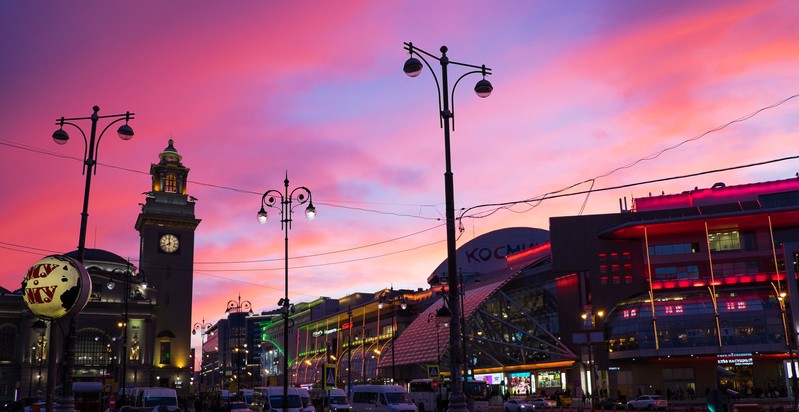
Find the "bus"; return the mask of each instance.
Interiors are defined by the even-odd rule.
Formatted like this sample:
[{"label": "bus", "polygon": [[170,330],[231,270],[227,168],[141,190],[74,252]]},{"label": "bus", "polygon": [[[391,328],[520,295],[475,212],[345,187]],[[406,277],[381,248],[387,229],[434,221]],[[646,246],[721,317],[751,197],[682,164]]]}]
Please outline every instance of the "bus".
[{"label": "bus", "polygon": [[[419,412],[431,412],[445,409],[448,402],[449,393],[451,390],[449,380],[445,380],[443,384],[434,379],[414,379],[409,383],[408,392]],[[470,412],[488,412],[489,398],[489,386],[485,380],[464,380],[464,394],[467,400],[467,407]]]}]

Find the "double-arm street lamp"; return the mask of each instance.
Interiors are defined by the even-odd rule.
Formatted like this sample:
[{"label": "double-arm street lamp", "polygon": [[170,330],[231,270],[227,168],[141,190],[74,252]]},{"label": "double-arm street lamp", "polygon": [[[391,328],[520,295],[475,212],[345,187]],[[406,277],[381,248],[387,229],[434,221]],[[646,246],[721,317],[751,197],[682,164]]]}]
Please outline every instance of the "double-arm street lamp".
[{"label": "double-arm street lamp", "polygon": [[378,297],[378,309],[382,310],[385,304],[390,304],[392,307],[392,337],[391,341],[392,361],[392,384],[396,384],[396,372],[395,351],[397,332],[396,309],[398,305],[403,310],[407,309],[407,305],[404,294],[398,291],[394,291],[393,286],[391,289],[382,291]]},{"label": "double-arm street lamp", "polygon": [[[445,194],[447,249],[448,293],[451,313],[460,314],[458,298],[458,276],[457,271],[454,202],[454,186],[451,166],[450,143],[450,123],[454,129],[454,93],[458,83],[465,77],[472,74],[481,74],[484,78],[476,83],[474,90],[480,98],[488,97],[494,88],[485,76],[491,74],[491,70],[484,65],[478,66],[449,60],[446,54],[448,50],[446,46],[440,47],[441,57],[436,56],[416,47],[411,43],[405,43],[405,48],[411,56],[404,64],[404,72],[411,77],[417,77],[423,70],[423,62],[432,73],[437,85],[440,123],[444,131],[445,159]],[[452,318],[450,330],[451,376],[452,393],[450,394],[449,411],[466,412],[467,407],[462,384],[462,349],[459,334],[462,320],[457,315]],[[468,71],[459,77],[450,91],[448,83],[448,68],[450,64],[465,67]],[[441,66],[441,83],[425,57],[426,56],[438,61]]]},{"label": "double-arm street lamp", "polygon": [[238,314],[245,313],[245,315],[236,315],[236,346],[235,350],[231,352],[231,358],[234,351],[236,353],[236,384],[237,392],[241,385],[241,367],[242,355],[247,353],[243,349],[242,351],[241,338],[244,332],[245,322],[244,316],[253,314],[251,302],[246,300],[242,301],[239,294],[236,300],[230,300],[227,302],[225,314],[229,316],[231,313]]},{"label": "double-arm street lamp", "polygon": [[[131,271],[129,262],[126,270],[116,269],[112,271],[111,277],[106,285],[109,290],[113,290],[116,285],[113,279],[113,273],[121,272],[121,277],[123,284],[123,321],[117,325],[122,329],[122,357],[121,384],[119,394],[123,404],[125,404],[127,368],[127,364],[129,359],[128,346],[129,301],[131,293],[131,285],[132,279],[135,274]],[[146,288],[146,282],[141,285]]]},{"label": "double-arm street lamp", "polygon": [[[85,145],[83,174],[86,176],[77,253],[77,259],[82,265],[85,257],[85,245],[88,216],[88,206],[92,174],[97,172],[93,169],[97,163],[97,156],[100,141],[105,132],[114,124],[124,120],[125,124],[120,126],[117,130],[118,136],[124,141],[130,140],[134,135],[133,129],[128,125],[128,121],[133,118],[134,113],[117,114],[102,116],[98,115],[100,108],[94,105],[92,115],[88,117],[70,118],[62,117],[55,122],[61,127],[52,134],[53,141],[61,145],[68,143],[69,134],[63,129],[64,124],[75,127],[81,133]],[[68,334],[64,347],[64,358],[62,368],[62,398],[59,402],[59,409],[63,412],[74,410],[74,400],[72,396],[72,370],[74,363],[74,352],[76,333],[76,313],[70,317]],[[48,399],[46,407],[49,412],[53,410],[52,398],[55,392],[55,379],[50,378],[55,375],[54,349],[55,345],[51,345],[50,353],[51,357],[48,367]],[[85,132],[74,121],[90,120],[92,124],[88,141]],[[99,120],[104,118],[113,119],[97,136],[97,124]],[[51,328],[50,337],[52,342],[56,328]]]},{"label": "double-arm street lamp", "polygon": [[314,220],[317,211],[313,205],[311,191],[303,186],[297,187],[289,192],[289,180],[286,173],[284,181],[284,192],[273,189],[268,190],[262,195],[261,206],[257,214],[257,220],[264,225],[268,219],[265,207],[278,209],[281,217],[281,227],[284,232],[284,255],[285,283],[284,296],[277,304],[282,307],[283,321],[283,401],[282,410],[288,410],[289,359],[289,318],[292,307],[288,294],[288,233],[291,228],[293,209],[308,202],[305,212],[307,219]]},{"label": "double-arm street lamp", "polygon": [[435,311],[437,312],[428,314],[427,323],[435,322],[436,334],[436,342],[437,364],[440,364],[441,360],[439,330],[441,326],[448,327],[452,317],[452,314],[446,306],[442,305],[443,306]]},{"label": "double-arm street lamp", "polygon": [[207,323],[203,318],[201,322],[194,324],[192,328],[192,335],[196,335],[199,330],[201,343],[200,346],[200,350],[201,354],[200,365],[199,381],[200,391],[201,392],[203,388],[203,378],[204,372],[203,368],[204,358],[204,345],[208,331],[213,325],[211,323]]}]

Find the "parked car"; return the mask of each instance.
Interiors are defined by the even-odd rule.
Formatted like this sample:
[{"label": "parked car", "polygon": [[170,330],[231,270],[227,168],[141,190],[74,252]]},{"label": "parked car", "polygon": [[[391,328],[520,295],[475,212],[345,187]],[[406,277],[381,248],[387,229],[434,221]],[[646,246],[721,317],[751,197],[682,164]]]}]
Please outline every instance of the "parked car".
[{"label": "parked car", "polygon": [[605,398],[599,401],[595,404],[595,409],[606,410],[621,410],[625,409],[626,404],[617,399],[613,398]]},{"label": "parked car", "polygon": [[536,407],[531,404],[523,399],[511,398],[504,403],[504,412],[515,412],[530,411]]},{"label": "parked car", "polygon": [[627,402],[627,409],[634,410],[642,410],[646,409],[651,410],[660,409],[665,410],[668,406],[668,402],[659,395],[642,395],[633,400]]},{"label": "parked car", "polygon": [[532,405],[536,408],[551,408],[557,406],[557,401],[549,398],[537,396],[529,396],[525,399],[527,403]]}]

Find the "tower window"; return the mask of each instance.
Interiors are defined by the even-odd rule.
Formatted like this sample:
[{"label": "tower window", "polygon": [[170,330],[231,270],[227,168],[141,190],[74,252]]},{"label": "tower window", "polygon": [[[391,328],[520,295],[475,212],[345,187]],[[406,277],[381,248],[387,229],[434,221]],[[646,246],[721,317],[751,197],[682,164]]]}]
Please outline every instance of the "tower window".
[{"label": "tower window", "polygon": [[159,364],[171,364],[171,342],[167,341],[160,341],[160,353]]},{"label": "tower window", "polygon": [[165,192],[170,193],[177,193],[177,179],[176,175],[172,174],[167,174],[165,177]]}]

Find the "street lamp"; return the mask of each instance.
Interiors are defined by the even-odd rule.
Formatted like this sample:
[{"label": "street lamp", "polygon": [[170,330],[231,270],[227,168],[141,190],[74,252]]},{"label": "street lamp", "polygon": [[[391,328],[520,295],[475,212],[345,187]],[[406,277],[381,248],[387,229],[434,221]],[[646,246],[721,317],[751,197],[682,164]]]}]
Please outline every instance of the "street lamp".
[{"label": "street lamp", "polygon": [[47,324],[40,318],[33,322],[31,327],[33,331],[38,337],[34,347],[38,364],[37,385],[37,393],[39,390],[42,378],[42,366],[46,342],[45,333],[47,329]]},{"label": "street lamp", "polygon": [[382,309],[385,304],[391,304],[392,308],[392,338],[391,342],[392,360],[392,383],[396,384],[396,374],[395,351],[397,333],[396,310],[397,305],[398,303],[402,310],[408,309],[404,294],[394,290],[392,285],[391,290],[385,290],[380,293],[378,297],[378,309]]},{"label": "street lamp", "polygon": [[[450,141],[450,123],[451,119],[454,131],[454,92],[460,80],[471,74],[481,74],[484,78],[476,84],[474,89],[477,95],[482,98],[488,97],[494,88],[485,76],[491,74],[491,70],[484,65],[478,66],[449,60],[446,54],[448,50],[446,46],[440,47],[441,57],[436,56],[414,46],[411,42],[405,44],[404,49],[409,52],[410,58],[405,62],[403,70],[409,77],[418,77],[424,66],[415,56],[419,57],[430,70],[436,82],[438,97],[440,124],[444,131],[445,157],[445,194],[447,249],[448,292],[450,309],[453,314],[460,314],[458,296],[454,202],[454,186],[451,168]],[[461,373],[462,367],[462,352],[461,341],[458,335],[461,330],[460,326],[462,321],[458,316],[453,316],[450,331],[451,372],[452,391],[449,405],[450,411],[463,412],[467,410],[466,400],[464,396]],[[471,69],[457,79],[450,92],[448,81],[448,67],[449,63]],[[424,56],[437,60],[441,66],[441,83],[439,88],[439,82],[435,72]]]},{"label": "street lamp", "polygon": [[[118,136],[123,140],[130,140],[134,135],[133,129],[128,125],[128,121],[133,118],[134,113],[117,114],[102,116],[97,115],[100,109],[98,106],[93,106],[93,114],[88,117],[68,118],[62,117],[56,120],[56,124],[61,127],[52,134],[53,140],[60,145],[66,144],[69,139],[68,133],[63,129],[63,125],[70,125],[79,130],[84,140],[84,161],[83,174],[86,176],[77,253],[77,259],[82,265],[85,257],[85,245],[88,216],[88,204],[92,175],[97,171],[93,169],[97,163],[97,156],[100,141],[106,131],[114,124],[123,120],[126,122],[117,129]],[[74,363],[74,356],[76,333],[76,313],[70,317],[68,334],[64,347],[64,357],[62,367],[62,396],[59,402],[61,412],[74,411],[74,398],[72,398],[72,370]],[[53,410],[52,398],[55,393],[55,379],[50,378],[55,375],[55,354],[53,348],[57,345],[51,345],[51,360],[48,366],[48,399],[46,407],[49,412]],[[88,141],[82,128],[72,121],[91,120],[91,129]],[[97,135],[97,123],[100,118],[114,119]],[[55,328],[51,328],[50,337],[53,341]]]},{"label": "street lamp", "polygon": [[205,323],[204,317],[200,323],[194,323],[192,330],[192,335],[196,335],[199,330],[201,342],[200,348],[201,350],[200,373],[199,380],[200,389],[200,393],[202,391],[203,383],[203,378],[204,370],[203,372],[204,354],[204,345],[208,331],[212,327],[212,323]]},{"label": "street lamp", "polygon": [[440,364],[441,359],[440,348],[439,328],[442,326],[447,327],[452,317],[452,315],[448,308],[444,304],[443,306],[435,311],[437,312],[428,314],[427,322],[430,323],[434,321],[436,330],[436,338],[437,360],[437,364]]},{"label": "street lamp", "polygon": [[113,279],[113,273],[121,272],[123,281],[123,321],[119,325],[122,329],[122,363],[121,384],[119,393],[122,406],[126,404],[125,396],[126,394],[125,387],[126,389],[127,365],[129,356],[127,347],[128,341],[129,306],[129,301],[131,289],[132,276],[135,276],[130,269],[129,261],[125,270],[118,269],[114,269],[111,274],[109,281],[106,285],[109,290],[115,289],[115,283]]},{"label": "street lamp", "polygon": [[[265,207],[278,209],[281,217],[281,227],[284,232],[284,255],[285,283],[284,296],[277,304],[282,307],[284,332],[283,363],[283,403],[282,407],[285,412],[288,408],[289,356],[289,322],[290,312],[293,308],[290,302],[288,294],[288,233],[291,228],[293,209],[308,202],[305,212],[307,219],[314,220],[317,211],[313,205],[311,191],[303,186],[297,187],[289,192],[289,180],[286,173],[284,181],[284,193],[274,189],[267,190],[262,196],[261,207],[256,216],[260,224],[265,224],[268,218]],[[296,206],[292,205],[296,199]]]},{"label": "street lamp", "polygon": [[[437,353],[436,364],[440,371],[441,356],[440,349],[440,332],[439,328],[443,323],[443,327],[447,327],[452,318],[452,314],[447,307],[448,306],[442,304],[441,308],[437,309],[435,313],[428,314],[427,322],[435,321],[436,335],[436,347]],[[441,407],[442,393],[443,382],[438,385],[438,394],[436,404],[436,411],[439,412]]]},{"label": "street lamp", "polygon": [[[602,309],[595,309],[588,305],[580,316],[586,326],[590,329],[586,339],[586,343],[588,347],[588,359],[590,386],[591,411],[593,411],[597,402],[596,381],[597,381],[596,370],[593,359],[593,344],[599,341],[604,342],[604,329],[597,330],[597,318],[603,320],[605,313]],[[599,340],[597,335],[602,336]]]},{"label": "street lamp", "polygon": [[787,293],[783,291],[776,285],[772,281],[771,285],[775,293],[780,309],[783,326],[783,331],[785,335],[785,341],[789,356],[789,360],[791,371],[791,380],[794,397],[794,406],[799,405],[799,379],[796,374],[797,369],[795,365],[792,340],[791,338],[794,334],[789,332],[788,328],[788,323],[786,317],[786,305],[788,304]]},{"label": "street lamp", "polygon": [[[237,369],[236,378],[236,386],[237,392],[241,384],[241,360],[242,356],[241,343],[241,338],[244,327],[244,316],[240,315],[236,315],[236,346],[235,350],[236,354],[236,365]],[[230,300],[227,302],[225,314],[230,318],[230,313],[239,314],[246,312],[248,316],[253,314],[251,302],[246,300],[242,302],[240,294],[239,294],[236,300]],[[231,359],[232,357],[232,351],[231,352]]]},{"label": "street lamp", "polygon": [[347,368],[347,390],[346,392],[349,397],[352,385],[351,353],[352,349],[352,331],[353,327],[352,320],[352,310],[350,304],[347,311],[348,323],[348,335],[347,358],[348,363]]}]

